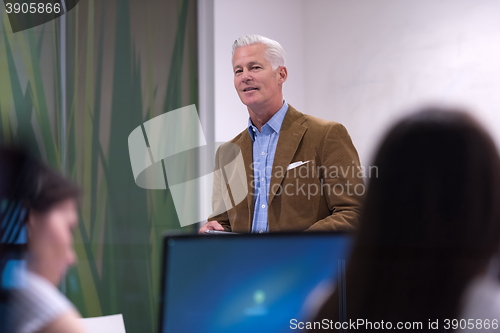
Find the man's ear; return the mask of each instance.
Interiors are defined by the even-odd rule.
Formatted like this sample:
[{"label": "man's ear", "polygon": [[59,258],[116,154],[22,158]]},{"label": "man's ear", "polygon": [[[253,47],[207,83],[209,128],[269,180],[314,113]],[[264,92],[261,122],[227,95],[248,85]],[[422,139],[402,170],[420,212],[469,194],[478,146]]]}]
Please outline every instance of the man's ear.
[{"label": "man's ear", "polygon": [[278,68],[278,72],[279,80],[281,84],[285,82],[287,80],[288,74],[287,68],[285,66],[281,66]]}]

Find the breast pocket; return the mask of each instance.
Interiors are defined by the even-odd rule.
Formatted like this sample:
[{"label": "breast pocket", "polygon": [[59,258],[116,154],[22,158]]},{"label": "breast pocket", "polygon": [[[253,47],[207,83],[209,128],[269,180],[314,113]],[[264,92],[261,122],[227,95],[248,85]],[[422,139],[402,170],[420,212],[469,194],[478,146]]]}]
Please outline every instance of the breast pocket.
[{"label": "breast pocket", "polygon": [[286,172],[282,185],[282,195],[295,197],[300,200],[309,200],[321,193],[321,188],[319,179],[315,165],[314,160],[308,160],[306,161],[302,161],[292,162],[289,166]]}]

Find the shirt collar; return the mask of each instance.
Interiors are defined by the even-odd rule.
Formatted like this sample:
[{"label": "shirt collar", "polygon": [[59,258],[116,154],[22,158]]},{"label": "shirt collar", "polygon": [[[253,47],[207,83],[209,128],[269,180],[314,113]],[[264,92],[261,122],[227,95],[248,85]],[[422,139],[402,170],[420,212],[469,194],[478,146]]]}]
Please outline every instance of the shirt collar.
[{"label": "shirt collar", "polygon": [[[272,130],[278,134],[280,133],[280,129],[281,129],[284,118],[288,109],[288,104],[284,101],[282,106],[279,111],[275,113],[271,119],[262,126],[262,130],[266,126],[267,126]],[[253,124],[249,116],[248,123],[248,131],[252,141],[255,141],[255,136],[258,131],[258,130]]]}]

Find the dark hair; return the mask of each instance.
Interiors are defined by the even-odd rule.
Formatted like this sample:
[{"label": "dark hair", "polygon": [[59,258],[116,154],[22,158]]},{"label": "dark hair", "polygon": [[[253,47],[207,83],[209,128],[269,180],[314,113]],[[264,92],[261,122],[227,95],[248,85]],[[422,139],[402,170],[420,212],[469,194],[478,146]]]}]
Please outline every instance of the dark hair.
[{"label": "dark hair", "polygon": [[0,186],[3,190],[0,197],[6,197],[12,200],[24,202],[28,209],[32,209],[38,212],[46,212],[56,204],[67,199],[77,199],[80,193],[79,188],[73,183],[65,178],[59,173],[41,161],[32,157],[25,149],[19,148],[6,148],[0,148],[0,181],[3,186]]},{"label": "dark hair", "polygon": [[[395,125],[385,138],[373,163],[378,167],[379,177],[371,180],[360,225],[347,271],[346,282],[346,304],[347,318],[377,321],[422,321],[425,328],[429,320],[457,318],[461,310],[460,301],[465,289],[472,279],[485,269],[500,241],[500,160],[493,141],[480,125],[463,111],[429,108],[404,119]],[[335,294],[323,308],[320,317],[330,318],[338,316],[338,298]]]},{"label": "dark hair", "polygon": [[59,173],[44,164],[40,164],[35,191],[29,202],[30,208],[38,212],[45,212],[51,209],[54,205],[67,199],[77,199],[80,194],[79,188],[76,185],[65,178]]}]

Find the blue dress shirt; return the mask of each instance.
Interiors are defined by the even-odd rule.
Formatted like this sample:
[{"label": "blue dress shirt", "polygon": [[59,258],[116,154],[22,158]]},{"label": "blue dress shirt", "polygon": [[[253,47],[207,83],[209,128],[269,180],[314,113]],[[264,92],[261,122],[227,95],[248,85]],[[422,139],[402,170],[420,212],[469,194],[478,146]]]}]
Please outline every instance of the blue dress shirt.
[{"label": "blue dress shirt", "polygon": [[278,112],[274,114],[272,118],[267,123],[263,125],[260,133],[249,118],[248,125],[248,131],[253,143],[253,178],[252,185],[254,189],[254,211],[252,225],[252,232],[257,233],[263,233],[268,231],[268,202],[269,192],[273,163],[282,123],[288,109],[288,105],[285,101]]}]

